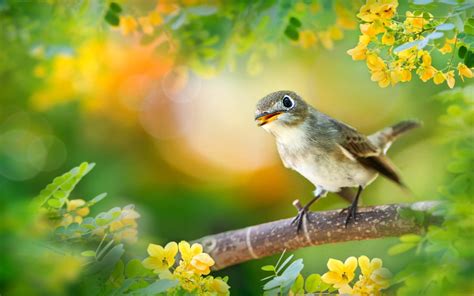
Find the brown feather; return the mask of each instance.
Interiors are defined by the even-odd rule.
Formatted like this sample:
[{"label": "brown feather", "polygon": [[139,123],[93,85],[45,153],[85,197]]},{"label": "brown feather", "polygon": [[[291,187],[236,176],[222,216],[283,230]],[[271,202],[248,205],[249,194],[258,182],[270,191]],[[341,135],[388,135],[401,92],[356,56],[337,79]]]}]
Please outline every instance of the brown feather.
[{"label": "brown feather", "polygon": [[374,145],[367,137],[361,134],[353,128],[339,122],[341,130],[341,136],[339,144],[351,154],[352,154],[357,161],[366,167],[374,170],[403,187],[406,187],[401,180],[401,178],[397,172],[395,167],[385,156],[381,155],[381,150]]}]

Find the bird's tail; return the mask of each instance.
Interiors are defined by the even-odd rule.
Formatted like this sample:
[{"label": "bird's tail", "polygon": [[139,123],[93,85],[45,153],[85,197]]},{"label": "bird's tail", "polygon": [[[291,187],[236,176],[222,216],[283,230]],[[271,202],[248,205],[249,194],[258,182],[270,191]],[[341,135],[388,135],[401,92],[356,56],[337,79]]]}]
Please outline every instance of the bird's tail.
[{"label": "bird's tail", "polygon": [[384,154],[386,153],[392,143],[400,136],[413,129],[421,126],[423,124],[419,121],[415,120],[406,120],[398,123],[389,127],[383,129],[367,137],[373,144],[382,149]]}]

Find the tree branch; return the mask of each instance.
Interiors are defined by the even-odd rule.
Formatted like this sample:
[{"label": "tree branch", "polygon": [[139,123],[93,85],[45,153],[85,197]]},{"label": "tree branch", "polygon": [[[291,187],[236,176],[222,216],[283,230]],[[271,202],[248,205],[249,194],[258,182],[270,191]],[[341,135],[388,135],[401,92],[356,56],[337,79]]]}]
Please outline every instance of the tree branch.
[{"label": "tree branch", "polygon": [[[317,245],[358,240],[364,240],[388,237],[394,237],[409,233],[420,233],[424,226],[416,224],[412,219],[404,219],[400,217],[399,212],[401,208],[408,208],[413,210],[427,212],[440,203],[433,201],[424,201],[410,204],[396,204],[367,207],[359,209],[356,222],[352,221],[345,229],[344,225],[345,215],[340,214],[340,210],[313,212],[308,213],[309,219],[304,219],[303,228],[299,234],[296,233],[296,226],[290,224],[292,218],[280,220],[208,236],[195,240],[204,246],[204,250],[213,257],[216,263],[213,269],[217,270],[247,261],[280,253],[284,250],[288,251],[310,246]],[[441,218],[433,219],[427,223],[434,224],[441,223]],[[298,208],[299,201],[295,201],[294,205]]]}]

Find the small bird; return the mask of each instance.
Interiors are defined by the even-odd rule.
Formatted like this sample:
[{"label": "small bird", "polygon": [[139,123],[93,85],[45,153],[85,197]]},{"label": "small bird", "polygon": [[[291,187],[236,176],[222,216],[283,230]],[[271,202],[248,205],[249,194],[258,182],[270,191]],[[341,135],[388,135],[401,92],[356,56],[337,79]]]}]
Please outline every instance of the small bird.
[{"label": "small bird", "polygon": [[[363,189],[375,180],[379,173],[402,187],[406,188],[397,170],[386,155],[387,150],[395,139],[406,132],[421,125],[418,121],[407,120],[381,130],[367,137],[360,133],[356,129],[329,116],[317,110],[308,104],[295,92],[284,90],[270,93],[259,101],[256,108],[255,119],[258,125],[262,127],[276,138],[278,152],[285,167],[295,170],[316,186],[313,199],[300,209],[292,224],[297,224],[297,233],[301,229],[303,220],[312,204],[329,192],[337,193],[347,199],[352,199],[352,205],[340,212],[347,211],[345,226],[347,226],[351,219],[356,219],[358,200]],[[354,198],[350,197],[353,187],[357,188],[357,192]]]}]

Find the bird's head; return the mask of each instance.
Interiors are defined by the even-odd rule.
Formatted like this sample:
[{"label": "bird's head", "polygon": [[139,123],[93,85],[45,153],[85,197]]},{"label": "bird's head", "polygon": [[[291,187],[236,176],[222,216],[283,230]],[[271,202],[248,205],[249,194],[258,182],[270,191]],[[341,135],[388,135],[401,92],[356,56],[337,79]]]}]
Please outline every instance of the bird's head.
[{"label": "bird's head", "polygon": [[267,125],[266,128],[269,128],[274,125],[287,126],[294,126],[303,122],[308,114],[308,106],[299,95],[292,91],[284,90],[271,93],[261,99],[257,104],[255,115],[255,120],[259,126]]}]

